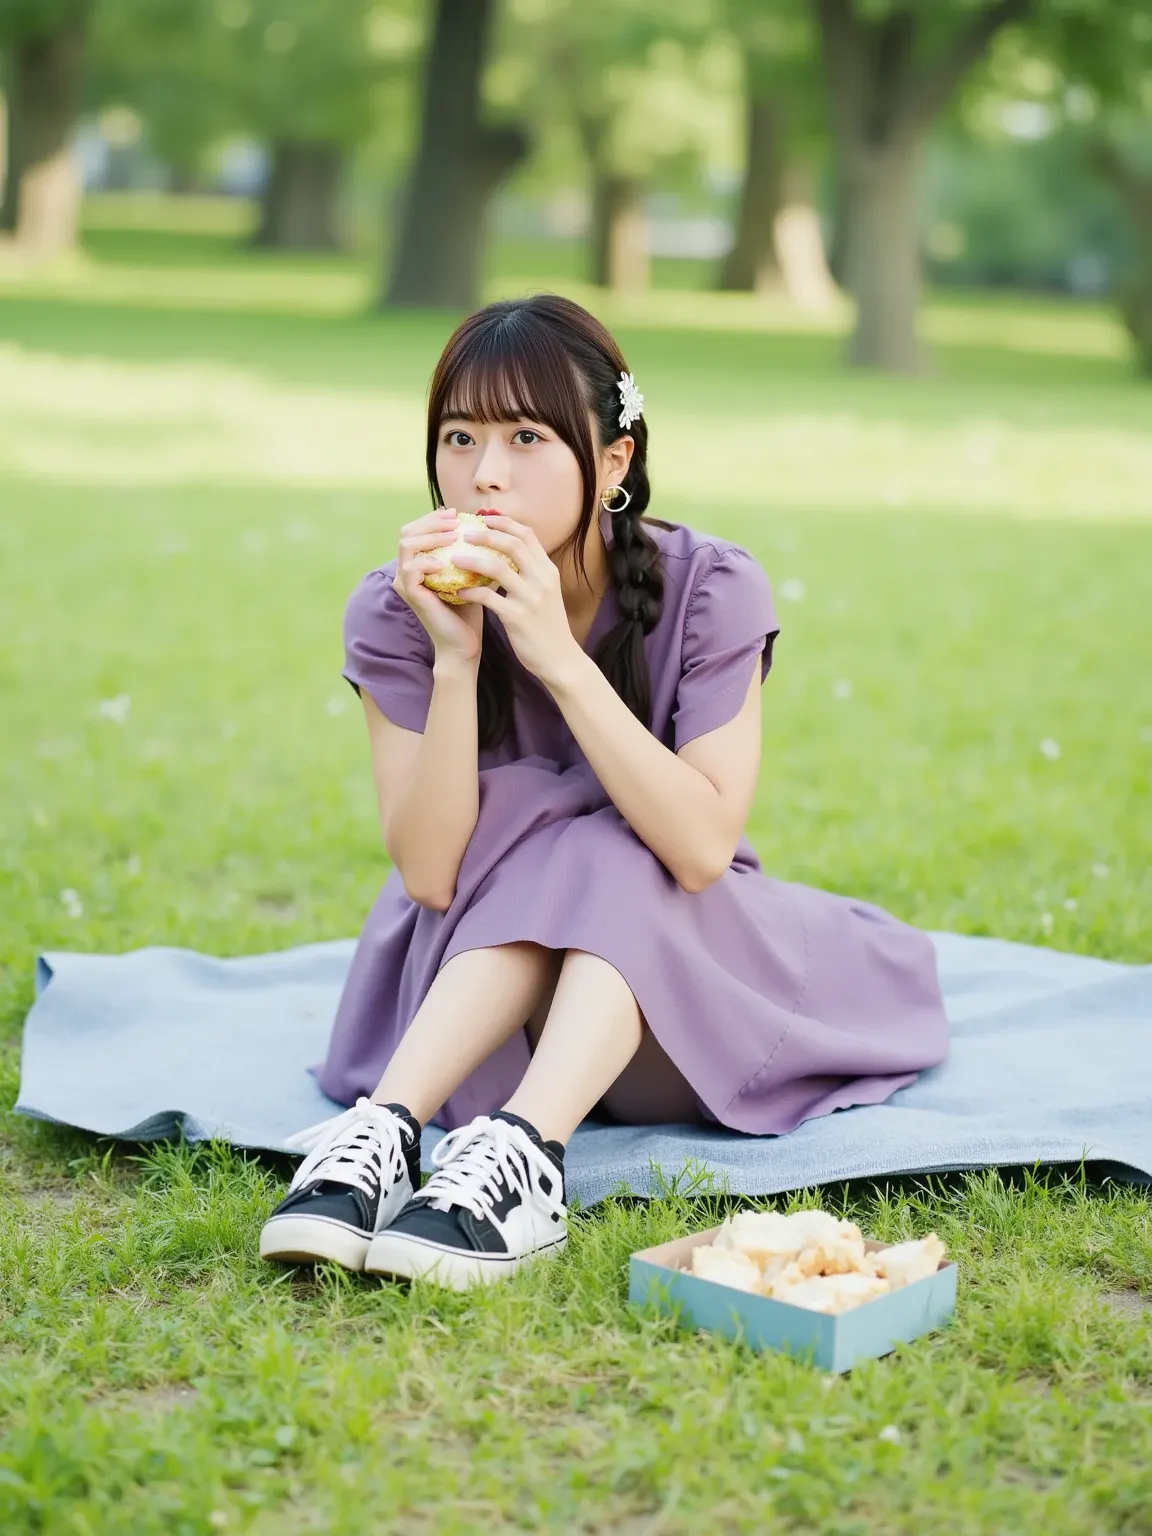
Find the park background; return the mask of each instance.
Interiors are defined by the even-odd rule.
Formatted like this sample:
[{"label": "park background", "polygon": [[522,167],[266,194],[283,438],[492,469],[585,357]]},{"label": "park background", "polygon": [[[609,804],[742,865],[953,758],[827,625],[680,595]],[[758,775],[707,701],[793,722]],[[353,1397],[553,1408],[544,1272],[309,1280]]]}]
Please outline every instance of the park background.
[{"label": "park background", "polygon": [[1152,1238],[1146,1194],[1112,1185],[992,1174],[807,1195],[839,1202],[881,1236],[939,1229],[966,1277],[955,1327],[838,1382],[625,1312],[627,1252],[711,1219],[720,1199],[612,1202],[578,1221],[567,1258],[488,1297],[448,1298],[260,1268],[255,1237],[288,1166],[214,1149],[113,1147],[11,1115],[36,954],[176,944],[227,956],[355,934],[385,875],[363,726],[340,669],[342,605],[363,572],[393,557],[399,526],[424,508],[422,400],[438,352],[458,317],[480,300],[552,288],[584,301],[616,331],[648,404],[656,514],[738,540],[772,577],[783,630],[765,695],[764,764],[749,833],[769,872],[878,901],[911,922],[1141,962],[1151,961],[1152,16],[1123,0],[902,4],[857,0],[616,0],[203,0],[0,0],[6,165],[0,232],[0,1527],[13,1532],[597,1531],[1062,1532],[1152,1531]]}]

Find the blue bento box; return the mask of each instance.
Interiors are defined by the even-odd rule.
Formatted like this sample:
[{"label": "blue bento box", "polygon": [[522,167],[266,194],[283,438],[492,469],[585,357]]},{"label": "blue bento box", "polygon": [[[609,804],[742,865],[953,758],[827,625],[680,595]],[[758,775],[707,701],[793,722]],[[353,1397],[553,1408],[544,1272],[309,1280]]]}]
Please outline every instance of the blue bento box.
[{"label": "blue bento box", "polygon": [[[847,1372],[858,1361],[886,1355],[899,1343],[910,1341],[943,1326],[954,1313],[957,1294],[957,1268],[954,1261],[943,1260],[935,1274],[835,1316],[732,1288],[691,1274],[691,1250],[713,1241],[719,1226],[631,1254],[629,1300],[637,1305],[654,1304],[660,1311],[676,1315],[680,1326],[742,1340],[755,1350],[769,1350],[800,1358],[829,1373]],[[888,1245],[868,1240],[865,1248],[872,1253]]]}]

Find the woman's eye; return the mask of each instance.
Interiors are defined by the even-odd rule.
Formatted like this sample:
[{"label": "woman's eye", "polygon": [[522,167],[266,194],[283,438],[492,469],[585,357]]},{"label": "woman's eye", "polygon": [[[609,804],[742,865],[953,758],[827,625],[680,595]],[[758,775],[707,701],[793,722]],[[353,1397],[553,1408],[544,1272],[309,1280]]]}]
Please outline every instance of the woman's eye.
[{"label": "woman's eye", "polygon": [[447,435],[447,440],[450,445],[460,447],[467,446],[471,441],[470,435],[462,430],[457,429],[450,431]]},{"label": "woman's eye", "polygon": [[[540,435],[531,429],[522,429],[515,434],[516,440],[522,441],[527,439],[531,442],[540,441]],[[525,447],[531,443],[524,443]]]}]

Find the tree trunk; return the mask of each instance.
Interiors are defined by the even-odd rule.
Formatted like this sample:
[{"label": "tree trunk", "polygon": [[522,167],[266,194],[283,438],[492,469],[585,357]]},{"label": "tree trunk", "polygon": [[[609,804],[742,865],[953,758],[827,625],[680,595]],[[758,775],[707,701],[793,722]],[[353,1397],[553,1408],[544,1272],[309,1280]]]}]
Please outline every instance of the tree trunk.
[{"label": "tree trunk", "polygon": [[424,78],[420,142],[405,201],[400,236],[382,303],[394,307],[424,306],[471,310],[477,302],[485,215],[493,190],[527,151],[527,137],[520,128],[484,126],[480,116],[480,85],[494,0],[437,0]]},{"label": "tree trunk", "polygon": [[921,287],[916,176],[919,146],[908,146],[881,154],[863,154],[846,168],[845,205],[845,283],[857,306],[857,318],[848,353],[849,363],[897,372],[916,372],[925,365],[916,329]]},{"label": "tree trunk", "polygon": [[819,214],[816,207],[812,170],[806,163],[794,161],[786,166],[783,177],[783,191],[774,224],[774,244],[782,285],[790,300],[801,308],[813,311],[826,311],[836,302],[837,289],[829,268]]},{"label": "tree trunk", "polygon": [[262,202],[260,221],[252,242],[258,246],[302,250],[336,250],[342,246],[338,230],[338,202],[344,162],[344,150],[334,145],[284,140],[273,145],[272,167]]},{"label": "tree trunk", "polygon": [[722,291],[766,291],[780,286],[781,274],[776,247],[776,219],[780,210],[783,186],[782,123],[778,105],[769,98],[749,93],[746,109],[746,163],[735,240],[722,265],[718,285]]},{"label": "tree trunk", "polygon": [[593,179],[592,236],[593,282],[599,286],[621,291],[638,291],[648,287],[650,269],[644,183],[634,178],[599,172]]},{"label": "tree trunk", "polygon": [[920,149],[932,121],[941,113],[964,75],[983,55],[996,31],[1028,13],[1032,0],[1001,0],[959,18],[949,42],[932,57],[920,58],[918,50],[923,13],[906,0],[877,17],[861,11],[858,0],[815,0],[837,162],[838,198],[843,221],[836,240],[847,286],[857,304],[857,322],[848,353],[851,363],[903,372],[919,370],[924,361],[916,335],[920,269],[915,179]]},{"label": "tree trunk", "polygon": [[84,25],[77,17],[50,34],[21,39],[10,46],[8,80],[8,153],[3,204],[0,208],[0,229],[12,234],[18,247],[39,259],[74,245],[79,221],[80,180],[70,147],[80,103],[84,49]]},{"label": "tree trunk", "polygon": [[[0,229],[5,227],[2,222],[6,203],[5,194],[8,174],[9,144],[8,122],[9,118],[7,96],[0,89]],[[6,87],[7,81],[4,77],[3,62],[0,58],[0,80]]]},{"label": "tree trunk", "polygon": [[1137,369],[1143,374],[1152,377],[1152,175],[1137,170],[1111,141],[1101,138],[1092,147],[1092,160],[1095,167],[1111,184],[1119,197],[1134,228],[1137,250],[1135,271],[1117,287],[1120,313],[1132,339]]}]

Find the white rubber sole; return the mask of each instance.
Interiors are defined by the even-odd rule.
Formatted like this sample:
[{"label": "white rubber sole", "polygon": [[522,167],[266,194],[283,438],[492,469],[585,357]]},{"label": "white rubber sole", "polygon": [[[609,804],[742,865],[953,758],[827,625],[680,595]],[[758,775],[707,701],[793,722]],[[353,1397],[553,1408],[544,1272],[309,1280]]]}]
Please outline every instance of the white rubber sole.
[{"label": "white rubber sole", "polygon": [[300,1263],[334,1262],[352,1271],[362,1271],[370,1245],[370,1239],[343,1224],[324,1217],[296,1217],[286,1216],[269,1218],[260,1234],[260,1257],[270,1260]]},{"label": "white rubber sole", "polygon": [[537,1259],[555,1257],[566,1247],[566,1233],[553,1243],[519,1256],[495,1255],[485,1256],[435,1244],[425,1240],[384,1231],[373,1240],[363,1266],[365,1273],[409,1279],[427,1279],[446,1288],[462,1291],[475,1286],[506,1279]]}]

